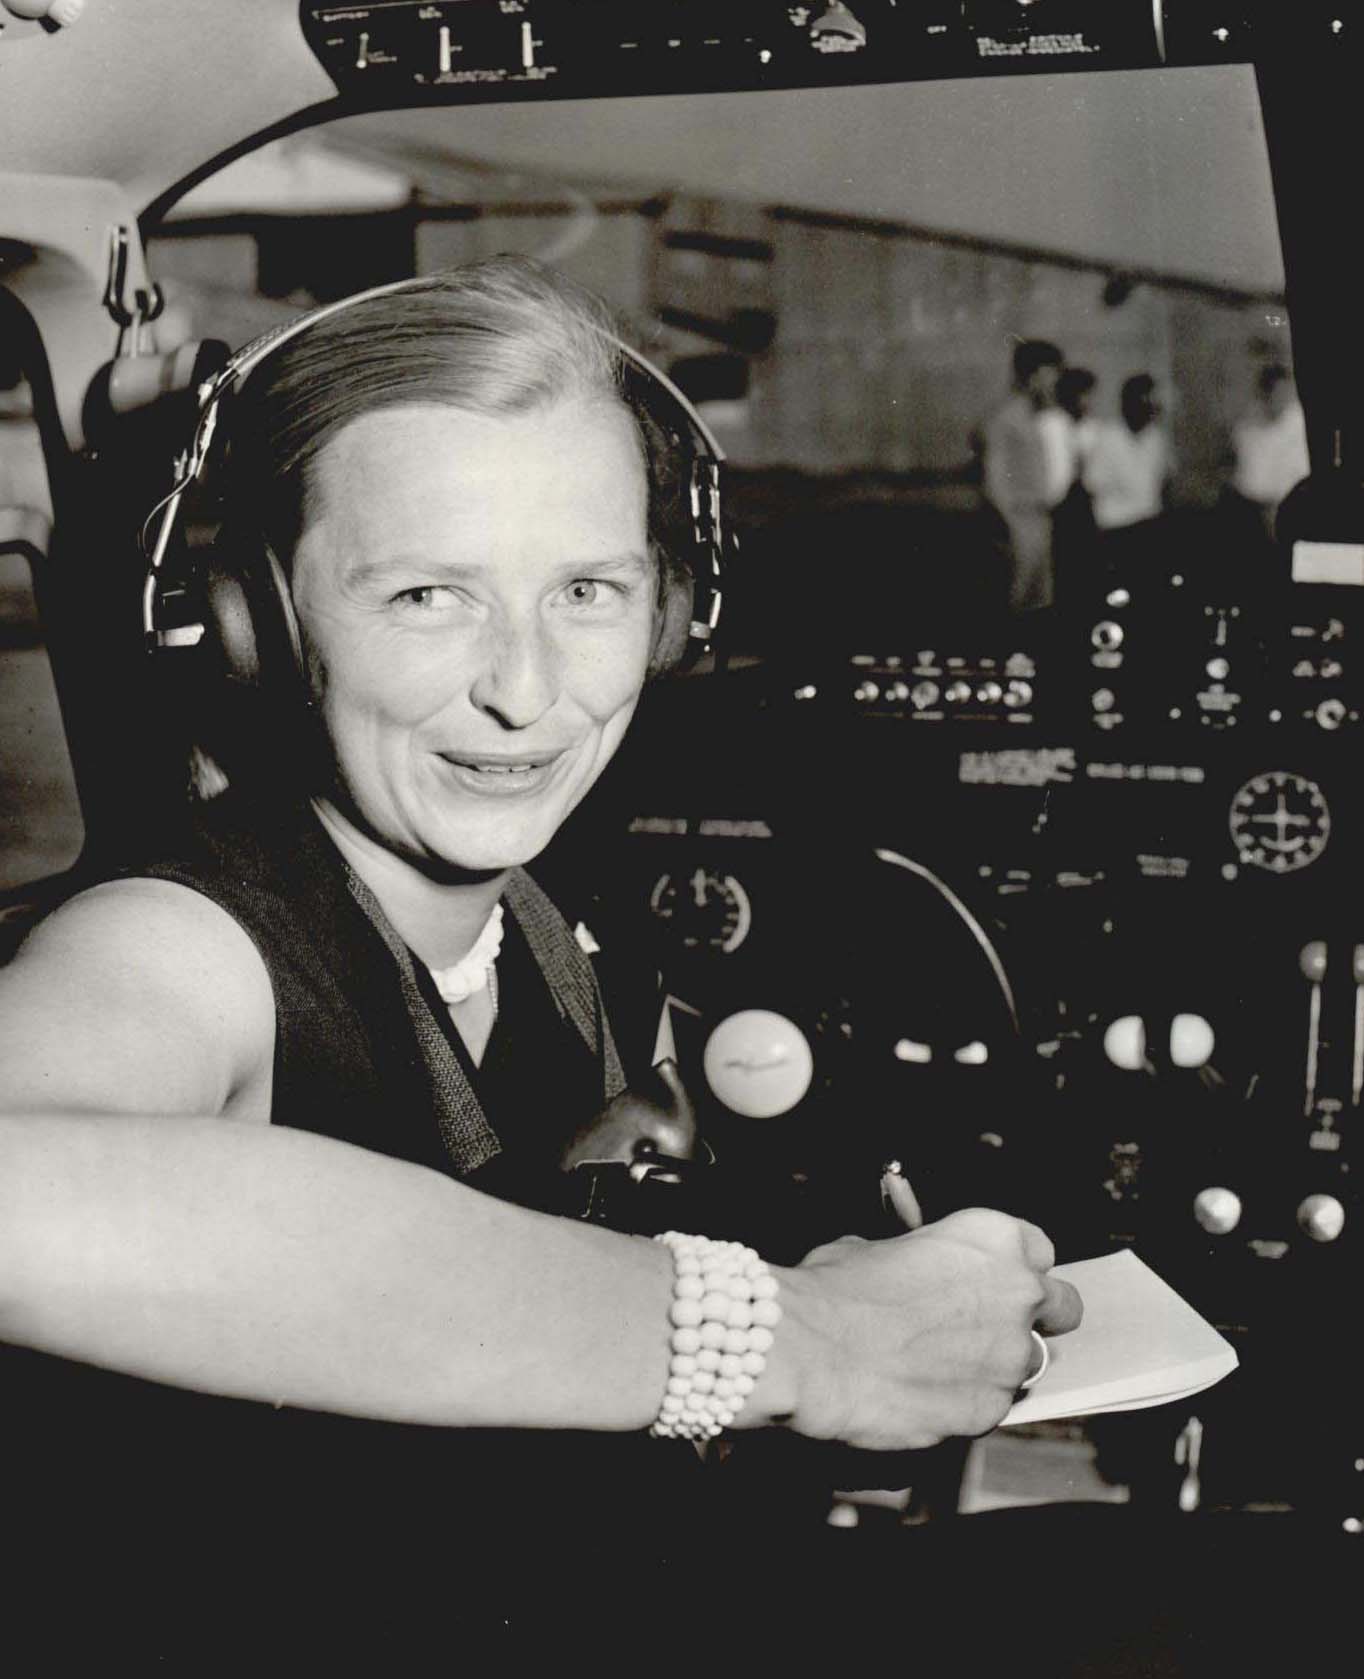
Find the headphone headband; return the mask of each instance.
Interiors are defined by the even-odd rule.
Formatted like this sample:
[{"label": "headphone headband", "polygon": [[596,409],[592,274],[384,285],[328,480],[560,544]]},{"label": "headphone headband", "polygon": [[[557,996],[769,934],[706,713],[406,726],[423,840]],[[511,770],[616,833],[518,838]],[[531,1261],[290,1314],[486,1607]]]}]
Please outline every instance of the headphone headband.
[{"label": "headphone headband", "polygon": [[[174,483],[143,521],[140,543],[148,565],[143,592],[143,628],[150,648],[195,645],[204,636],[203,624],[161,627],[157,621],[163,571],[184,496],[197,481],[209,456],[223,400],[240,387],[255,369],[276,351],[317,324],[360,303],[428,285],[426,277],[418,276],[376,286],[311,310],[256,337],[230,356],[224,365],[201,384],[197,392],[198,415],[190,443],[176,460]],[[725,452],[693,404],[667,375],[615,334],[602,327],[601,334],[628,366],[641,376],[647,387],[660,390],[684,421],[692,439],[693,470],[690,476],[689,507],[696,547],[709,553],[709,577],[692,576],[698,589],[704,582],[709,599],[704,615],[692,617],[687,634],[704,652],[716,632],[721,608],[721,557],[725,543],[720,492],[720,472]]]}]

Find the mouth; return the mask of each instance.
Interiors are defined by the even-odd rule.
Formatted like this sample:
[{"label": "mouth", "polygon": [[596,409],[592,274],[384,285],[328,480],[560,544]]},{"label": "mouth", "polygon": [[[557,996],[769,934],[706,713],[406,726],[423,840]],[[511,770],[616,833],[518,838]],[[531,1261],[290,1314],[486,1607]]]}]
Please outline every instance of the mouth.
[{"label": "mouth", "polygon": [[442,753],[437,755],[457,782],[467,789],[484,794],[511,796],[538,791],[549,779],[567,749],[560,749],[549,753],[508,755],[504,754],[483,755]]}]

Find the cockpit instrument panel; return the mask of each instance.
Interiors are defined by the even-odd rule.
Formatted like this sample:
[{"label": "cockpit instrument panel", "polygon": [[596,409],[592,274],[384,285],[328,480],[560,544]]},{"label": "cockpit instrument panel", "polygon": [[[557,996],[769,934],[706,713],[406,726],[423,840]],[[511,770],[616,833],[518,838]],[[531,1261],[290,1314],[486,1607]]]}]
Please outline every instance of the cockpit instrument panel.
[{"label": "cockpit instrument panel", "polygon": [[363,104],[383,104],[794,87],[931,79],[1057,69],[1138,68],[1166,61],[1161,0],[938,0],[813,0],[809,5],[777,0],[380,0],[359,6],[306,0],[301,9],[303,33],[342,93]]}]

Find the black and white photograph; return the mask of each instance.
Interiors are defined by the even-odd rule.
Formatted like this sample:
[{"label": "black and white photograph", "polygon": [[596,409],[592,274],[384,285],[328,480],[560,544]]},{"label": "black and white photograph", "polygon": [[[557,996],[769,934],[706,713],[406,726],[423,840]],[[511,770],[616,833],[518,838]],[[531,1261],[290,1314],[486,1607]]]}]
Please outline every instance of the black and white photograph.
[{"label": "black and white photograph", "polygon": [[1364,1545],[1359,1149],[1364,1067],[1364,332],[1354,261],[1364,17],[1334,0],[0,0],[0,1580],[0,1649],[11,1672],[422,1673],[580,1663],[589,1671],[893,1672],[974,1679],[1254,1679],[1349,1666]]}]

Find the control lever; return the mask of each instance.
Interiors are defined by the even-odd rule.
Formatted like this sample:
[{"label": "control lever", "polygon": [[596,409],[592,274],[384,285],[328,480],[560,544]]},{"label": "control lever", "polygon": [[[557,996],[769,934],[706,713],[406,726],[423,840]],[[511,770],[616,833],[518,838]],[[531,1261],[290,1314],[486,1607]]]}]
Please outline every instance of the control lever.
[{"label": "control lever", "polygon": [[884,1212],[893,1218],[897,1229],[912,1231],[922,1227],[924,1218],[919,1202],[906,1176],[900,1159],[892,1159],[883,1166],[880,1182],[882,1206]]},{"label": "control lever", "polygon": [[1358,1107],[1364,1090],[1364,945],[1356,944],[1353,949],[1352,960],[1352,972],[1356,987],[1354,1020],[1351,1101],[1352,1106]]},{"label": "control lever", "polygon": [[1300,953],[1299,962],[1300,969],[1310,986],[1308,1037],[1305,1073],[1304,1117],[1311,1117],[1316,1102],[1322,997],[1322,986],[1327,969],[1327,947],[1325,941],[1313,940],[1304,945]]},{"label": "control lever", "polygon": [[692,1160],[696,1155],[698,1142],[694,1109],[674,1061],[665,1057],[654,1066],[647,1091],[625,1089],[575,1135],[560,1160],[565,1172],[584,1166],[609,1163],[632,1164],[661,1157],[676,1161]]}]

